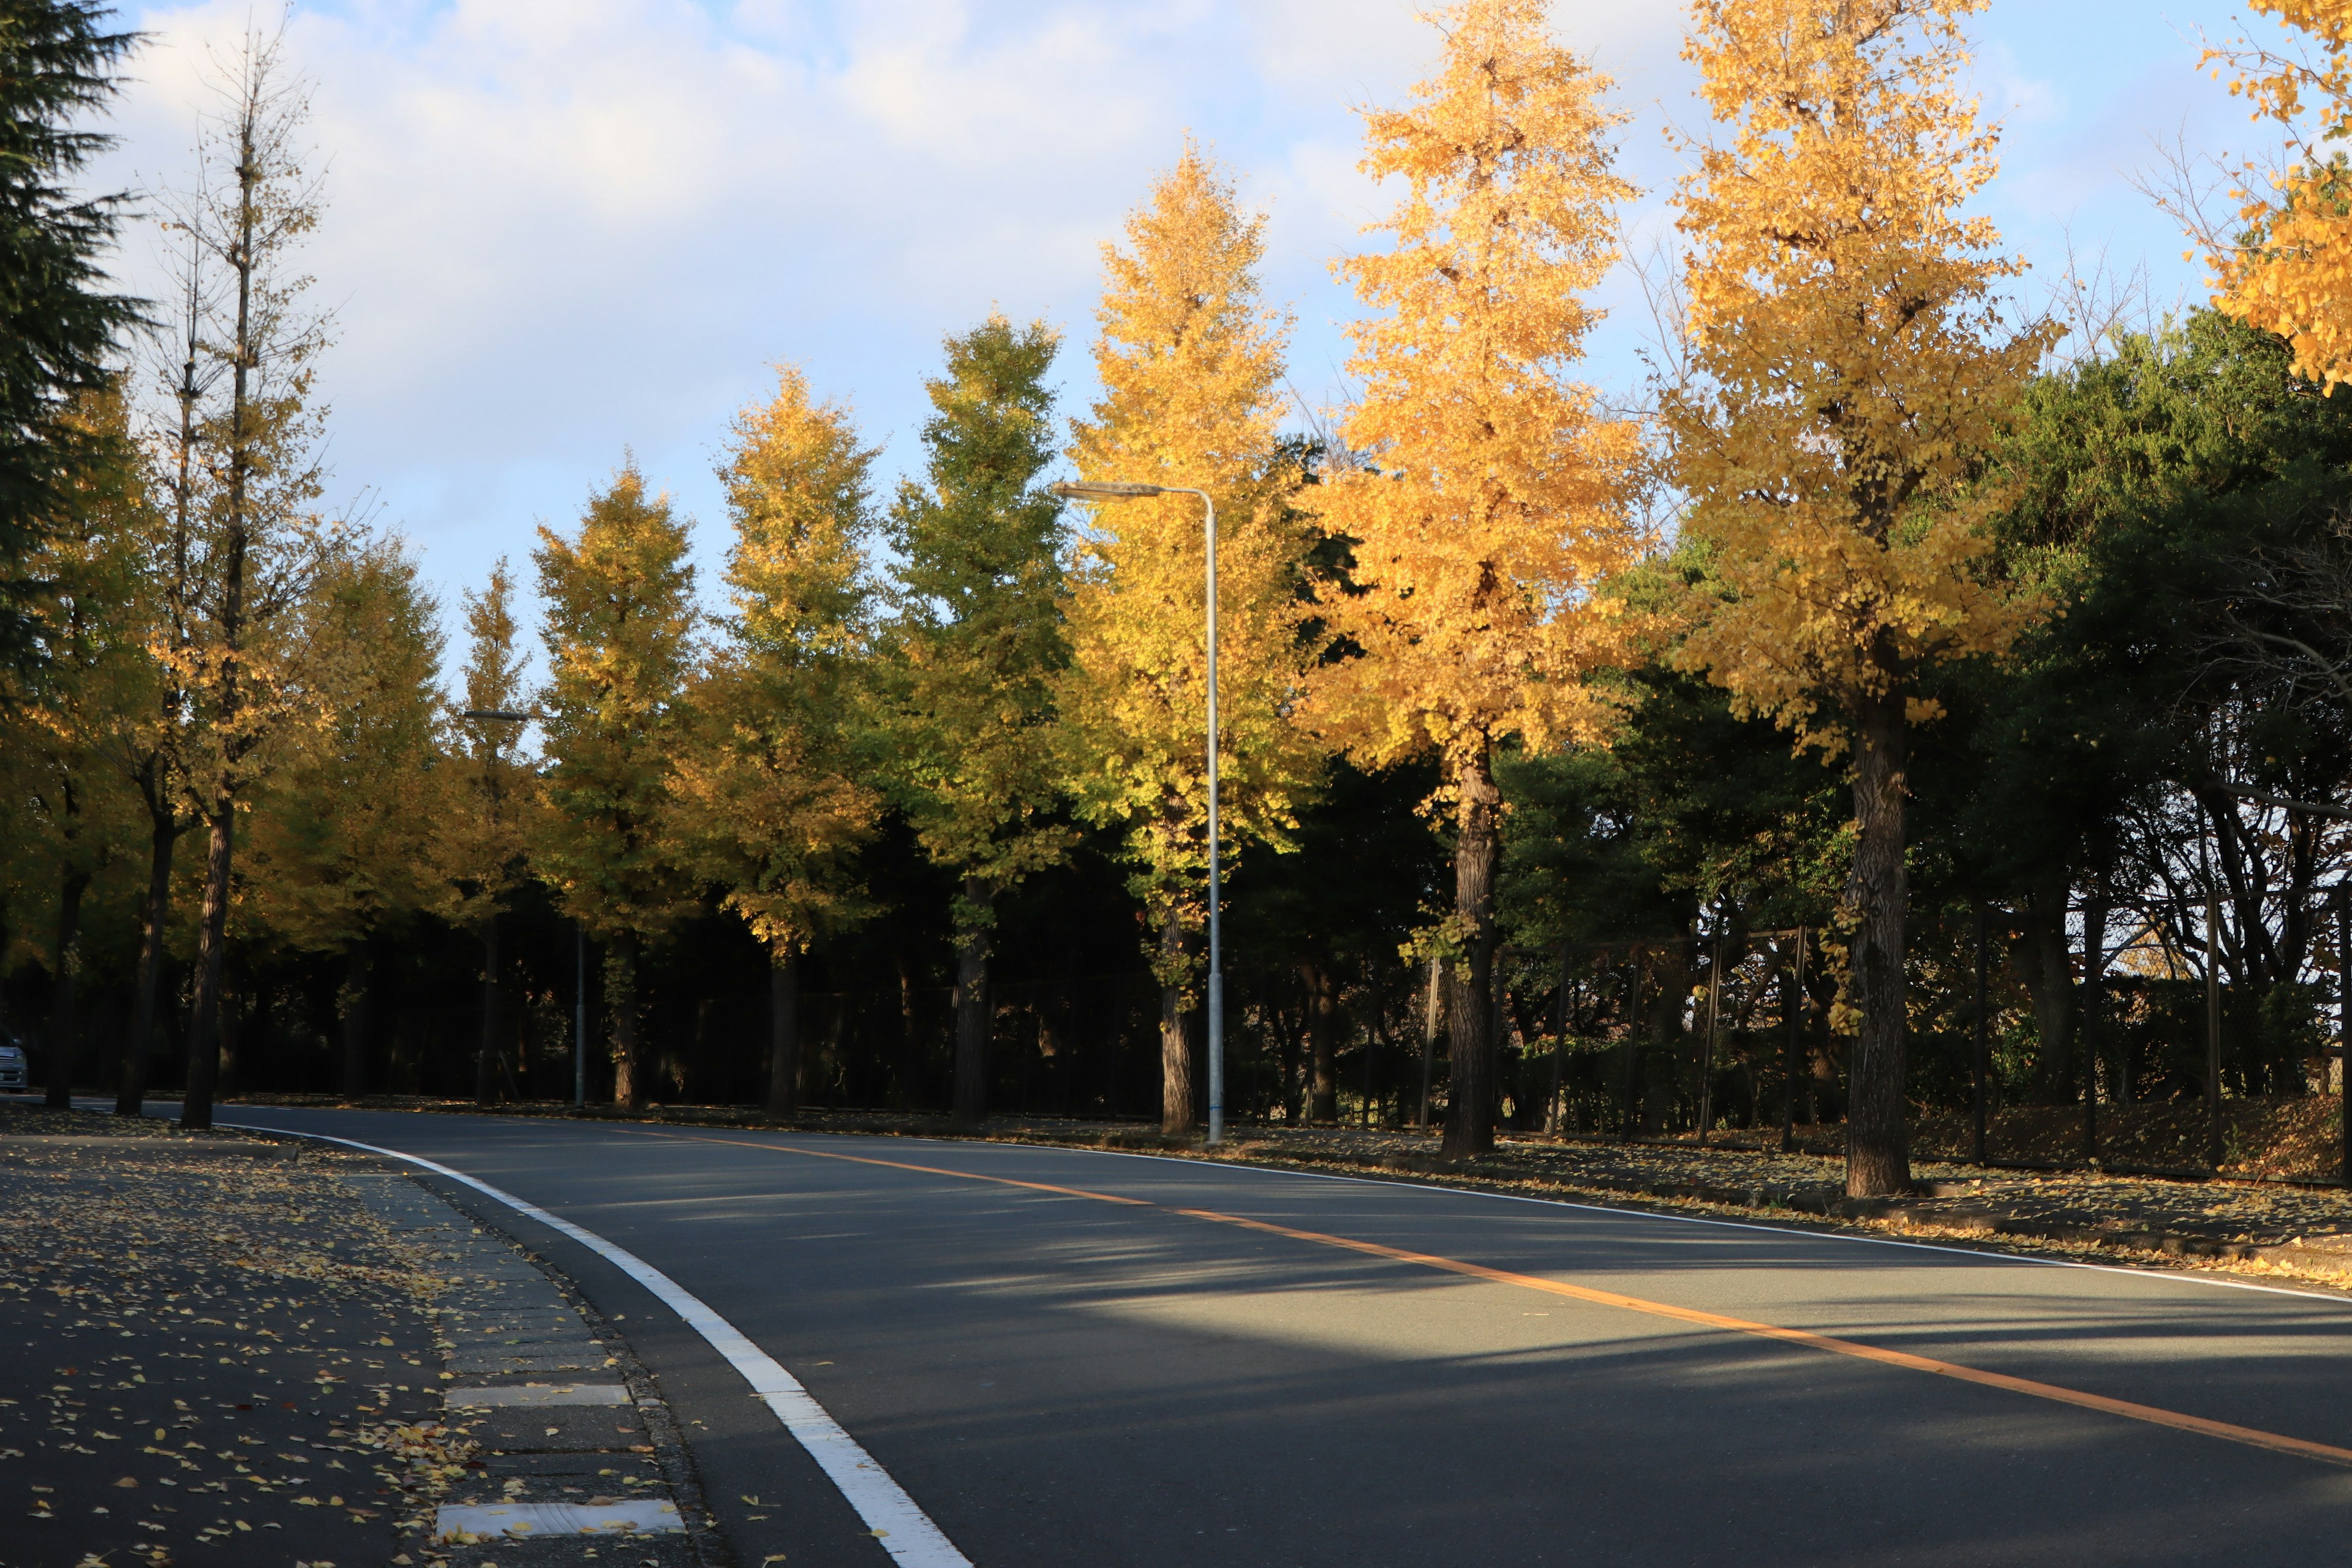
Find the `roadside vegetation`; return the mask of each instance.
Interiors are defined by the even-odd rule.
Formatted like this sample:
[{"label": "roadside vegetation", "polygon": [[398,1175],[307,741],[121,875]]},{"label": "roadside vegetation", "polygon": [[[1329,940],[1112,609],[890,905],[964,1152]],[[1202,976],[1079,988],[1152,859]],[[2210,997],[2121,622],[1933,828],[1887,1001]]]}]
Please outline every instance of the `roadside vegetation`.
[{"label": "roadside vegetation", "polygon": [[[1426,81],[1364,116],[1365,165],[1394,205],[1335,267],[1360,300],[1349,407],[1299,411],[1283,395],[1290,313],[1261,283],[1266,218],[1204,144],[1174,146],[1110,246],[1091,325],[985,319],[945,337],[917,474],[886,477],[846,396],[784,363],[717,455],[728,516],[688,519],[630,462],[581,479],[582,511],[446,605],[396,531],[328,510],[327,315],[299,260],[327,195],[299,72],[267,32],[235,57],[184,193],[91,202],[75,182],[134,43],[87,0],[0,2],[0,259],[12,347],[1,351],[0,1015],[50,1096],[174,1097],[196,1129],[227,1094],[396,1094],[607,1102],[1140,1119],[1185,1138],[1203,1121],[1208,873],[1203,510],[1190,493],[1066,505],[1056,478],[1204,492],[1216,515],[1227,1114],[1270,1129],[1442,1127],[1446,1158],[1484,1156],[1500,1132],[1834,1146],[1854,1197],[1905,1194],[1915,1153],[2040,1157],[2352,1174],[2338,1055],[2352,902],[2352,433],[2341,132],[2352,124],[2351,21],[2300,0],[2255,0],[2317,64],[2247,47],[2202,62],[2239,82],[2282,167],[2216,224],[2179,205],[2216,279],[2210,301],[2164,318],[2099,278],[2032,278],[1971,203],[1997,171],[1995,137],[1966,86],[1973,0],[1695,0],[1685,50],[1701,73],[1673,241],[1645,269],[1664,331],[1641,407],[1621,406],[1580,368],[1626,201],[1612,84],[1554,40],[1540,0],[1469,0],[1437,15]],[[135,207],[182,258],[170,298],[116,299],[102,268]],[[1055,407],[1054,365],[1090,353],[1100,400]],[[700,526],[728,531],[717,582],[691,563]],[[2294,1128],[2292,1158],[2243,1145],[2263,1127]]]}]

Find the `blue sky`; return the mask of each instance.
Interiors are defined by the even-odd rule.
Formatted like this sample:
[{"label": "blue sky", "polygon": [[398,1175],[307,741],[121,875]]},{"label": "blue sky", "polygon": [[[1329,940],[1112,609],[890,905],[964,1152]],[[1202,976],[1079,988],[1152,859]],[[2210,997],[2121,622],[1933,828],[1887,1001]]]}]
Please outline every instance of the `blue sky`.
[{"label": "blue sky", "polygon": [[[316,139],[330,165],[331,212],[307,260],[341,327],[321,385],[335,412],[331,455],[340,492],[373,491],[451,603],[503,553],[523,564],[538,521],[566,527],[626,450],[697,519],[706,562],[724,549],[725,521],[709,469],[734,410],[764,392],[773,361],[799,362],[823,394],[849,399],[883,455],[884,487],[920,461],[915,434],[941,340],[997,307],[1065,329],[1066,411],[1084,405],[1099,247],[1190,131],[1212,145],[1269,214],[1268,290],[1297,311],[1291,380],[1302,405],[1327,405],[1344,395],[1342,321],[1352,310],[1326,265],[1385,204],[1358,173],[1357,104],[1395,102],[1432,59],[1435,33],[1392,0],[324,0],[295,6],[289,54],[313,82]],[[2145,274],[2159,309],[2201,293],[2178,232],[2134,187],[2165,142],[2208,153],[2252,150],[2255,132],[2197,64],[2200,33],[2227,37],[2249,25],[2235,5],[1998,0],[1977,21],[1979,91],[2005,129],[2004,169],[1983,204],[2046,288],[2073,256]],[[1680,5],[1559,0],[1555,31],[1618,79],[1627,173],[1651,193],[1626,216],[1633,249],[1671,236],[1662,199],[1681,166],[1665,128],[1700,129],[1679,51]],[[165,184],[184,177],[207,50],[233,38],[254,6],[223,3],[125,8],[150,38],[118,122],[125,142],[105,173],[120,184]],[[1649,327],[1634,279],[1622,271],[1603,291],[1614,313],[1593,347],[1593,378],[1630,395]],[[133,284],[149,284],[149,237],[133,235],[122,262]]]}]

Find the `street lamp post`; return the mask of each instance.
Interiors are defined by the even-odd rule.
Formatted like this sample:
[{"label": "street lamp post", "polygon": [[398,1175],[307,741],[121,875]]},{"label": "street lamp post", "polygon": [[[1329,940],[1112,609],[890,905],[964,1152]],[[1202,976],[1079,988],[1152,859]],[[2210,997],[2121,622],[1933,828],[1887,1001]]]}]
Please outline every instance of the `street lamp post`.
[{"label": "street lamp post", "polygon": [[[484,930],[485,977],[482,1016],[476,1067],[476,1101],[487,1107],[492,1100],[491,1065],[497,1021],[499,980],[499,912],[494,897],[490,901]],[[538,716],[530,712],[493,709],[475,709],[463,711],[462,718],[483,724],[524,724]],[[491,745],[490,799],[494,822],[501,804],[498,780],[499,755],[502,745],[501,731],[492,728],[487,731]]]},{"label": "street lamp post", "polygon": [[1220,863],[1217,679],[1217,543],[1213,500],[1205,490],[1149,483],[1107,482],[1059,482],[1048,488],[1063,500],[1108,502],[1180,493],[1198,497],[1204,505],[1206,639],[1207,820],[1209,888],[1208,914],[1209,964],[1207,980],[1208,1144],[1214,1147],[1222,1142],[1223,1118],[1223,1032],[1221,949],[1221,867]]}]

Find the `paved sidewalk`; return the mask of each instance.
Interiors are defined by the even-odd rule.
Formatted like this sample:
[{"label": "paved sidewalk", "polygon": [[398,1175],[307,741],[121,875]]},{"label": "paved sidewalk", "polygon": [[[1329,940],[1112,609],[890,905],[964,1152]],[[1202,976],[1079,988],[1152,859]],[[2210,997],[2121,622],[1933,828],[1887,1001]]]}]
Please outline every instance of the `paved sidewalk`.
[{"label": "paved sidewalk", "polygon": [[447,1427],[474,1448],[436,1510],[434,1548],[457,1568],[586,1563],[683,1568],[708,1561],[689,1526],[701,1524],[700,1515],[681,1511],[680,1493],[691,1500],[695,1486],[659,1403],[611,1331],[502,1235],[472,1220],[404,1174],[390,1173],[351,1179],[371,1209],[424,1258],[444,1285],[435,1302],[446,1366],[444,1387]]},{"label": "paved sidewalk", "polygon": [[397,1564],[421,1539],[422,1512],[441,1460],[437,1351],[425,1302],[430,1285],[339,1178],[342,1160],[310,1150],[223,1134],[190,1136],[147,1123],[0,1110],[0,1563],[10,1568],[82,1568],[86,1564]]},{"label": "paved sidewalk", "polygon": [[518,1568],[578,1563],[604,1568],[715,1568],[726,1553],[698,1507],[695,1478],[656,1394],[619,1340],[511,1241],[381,1160],[299,1141],[182,1131],[167,1122],[0,1107],[0,1568]]}]

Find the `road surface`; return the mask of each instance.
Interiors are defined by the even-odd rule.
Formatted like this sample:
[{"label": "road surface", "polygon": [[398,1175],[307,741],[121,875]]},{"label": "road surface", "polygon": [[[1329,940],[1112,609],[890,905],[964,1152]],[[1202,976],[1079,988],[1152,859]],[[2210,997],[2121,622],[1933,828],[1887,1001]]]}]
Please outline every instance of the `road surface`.
[{"label": "road surface", "polygon": [[[632,1252],[704,1301],[795,1376],[979,1568],[1232,1564],[1258,1568],[1460,1568],[1460,1564],[2242,1564],[2345,1561],[2352,1546],[2352,1302],[2332,1296],[1457,1192],[1084,1151],[949,1142],[230,1106],[222,1121],[339,1136],[415,1154],[473,1175]],[[781,1552],[791,1568],[889,1563],[882,1544],[719,1352],[607,1260],[526,1218],[497,1218],[566,1270],[625,1331],[673,1403],[723,1529],[747,1566]],[[486,1199],[430,1177],[485,1215]]]}]

